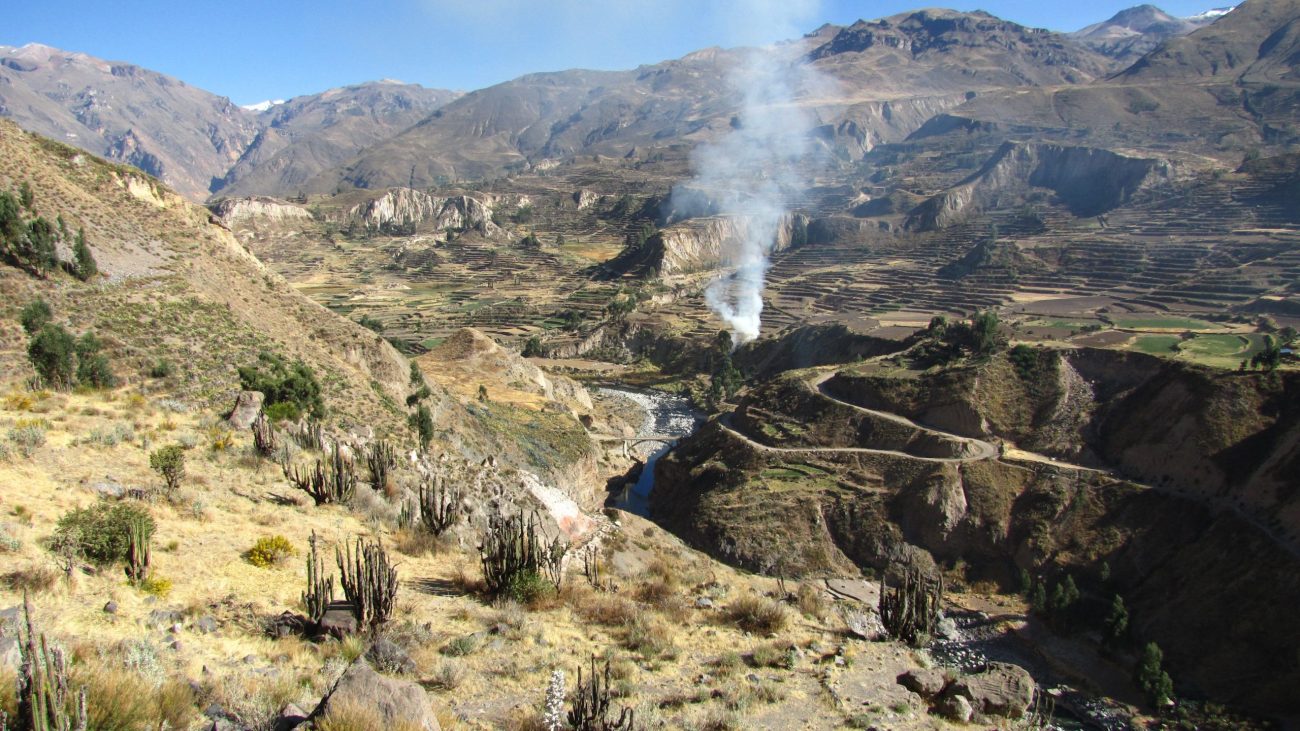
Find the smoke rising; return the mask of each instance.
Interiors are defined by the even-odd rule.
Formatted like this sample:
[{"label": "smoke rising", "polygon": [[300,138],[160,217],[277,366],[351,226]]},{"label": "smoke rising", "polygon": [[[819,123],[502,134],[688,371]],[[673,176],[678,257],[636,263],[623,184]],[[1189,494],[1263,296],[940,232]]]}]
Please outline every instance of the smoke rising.
[{"label": "smoke rising", "polygon": [[[789,214],[791,202],[807,186],[801,175],[815,150],[808,136],[814,118],[795,101],[826,84],[812,67],[799,61],[799,54],[791,47],[766,47],[742,50],[738,64],[728,77],[729,84],[738,94],[741,106],[729,133],[722,139],[696,149],[693,156],[694,180],[673,190],[674,210],[697,208],[700,197],[707,198],[711,210],[737,218],[737,236],[725,242],[721,258],[726,274],[709,283],[704,294],[709,307],[729,326],[736,346],[757,339],[761,328],[762,294],[770,256]],[[815,5],[795,3],[760,3],[749,8],[745,17],[751,23],[764,23],[788,31]]]}]

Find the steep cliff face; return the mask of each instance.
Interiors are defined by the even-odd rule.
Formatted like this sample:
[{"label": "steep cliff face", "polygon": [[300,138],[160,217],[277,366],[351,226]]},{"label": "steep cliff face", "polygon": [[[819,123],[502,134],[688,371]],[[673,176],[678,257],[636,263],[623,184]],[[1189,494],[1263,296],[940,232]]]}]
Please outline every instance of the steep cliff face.
[{"label": "steep cliff face", "polygon": [[446,197],[438,197],[408,188],[393,188],[378,198],[352,208],[348,213],[349,217],[359,220],[368,227],[378,230],[398,229],[426,225],[439,230],[449,228],[464,230],[474,230],[487,237],[502,236],[505,232],[492,222],[491,203],[476,197],[465,195]]},{"label": "steep cliff face", "polygon": [[278,223],[282,222],[309,221],[313,217],[305,207],[287,203],[270,197],[256,196],[254,197],[225,199],[216,204],[213,208],[215,214],[228,226],[238,223],[252,221]]},{"label": "steep cliff face", "polygon": [[[636,272],[644,276],[670,276],[692,274],[722,269],[739,264],[733,258],[747,237],[754,234],[758,227],[752,219],[737,215],[708,215],[674,223],[663,229],[637,250],[626,252],[607,265],[611,269]],[[798,214],[787,214],[782,220],[772,241],[762,243],[769,252],[784,250],[792,245],[797,220],[801,221],[806,230],[807,219]]]},{"label": "steep cliff face", "polygon": [[927,200],[909,214],[906,225],[909,229],[923,231],[941,229],[969,215],[997,205],[1002,197],[1035,187],[1050,189],[1078,216],[1091,216],[1106,212],[1127,201],[1140,188],[1171,177],[1172,167],[1167,161],[1151,158],[1135,158],[1100,149],[1054,145],[1008,143],[1001,147],[979,171],[948,190]]}]

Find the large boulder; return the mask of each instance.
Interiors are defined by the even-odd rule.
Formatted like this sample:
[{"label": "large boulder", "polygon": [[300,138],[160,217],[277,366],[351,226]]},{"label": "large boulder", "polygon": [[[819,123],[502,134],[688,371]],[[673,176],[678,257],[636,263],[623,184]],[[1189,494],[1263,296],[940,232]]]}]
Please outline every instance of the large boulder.
[{"label": "large boulder", "polygon": [[341,639],[357,633],[359,628],[352,604],[342,600],[335,600],[328,605],[318,625],[319,634],[326,635]]},{"label": "large boulder", "polygon": [[424,690],[417,683],[386,677],[377,672],[362,658],[358,658],[344,673],[310,716],[314,720],[328,716],[332,713],[355,713],[360,710],[373,716],[380,728],[389,728],[399,725],[409,725],[429,731],[442,731]]},{"label": "large boulder", "polygon": [[228,424],[234,429],[249,429],[260,414],[265,397],[262,393],[254,391],[241,391],[236,398],[235,404],[227,419]]},{"label": "large boulder", "polygon": [[951,693],[967,698],[975,712],[985,715],[1018,718],[1023,717],[1032,702],[1037,684],[1026,670],[1016,665],[1004,663],[990,663],[983,672],[962,677],[953,684]]},{"label": "large boulder", "polygon": [[942,671],[934,669],[912,669],[898,676],[896,680],[899,684],[929,700],[941,694],[947,685],[947,681]]}]

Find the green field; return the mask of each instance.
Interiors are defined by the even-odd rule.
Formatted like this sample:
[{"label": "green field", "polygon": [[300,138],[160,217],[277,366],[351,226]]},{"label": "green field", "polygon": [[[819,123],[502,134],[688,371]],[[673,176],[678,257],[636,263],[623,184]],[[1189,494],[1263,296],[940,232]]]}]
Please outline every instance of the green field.
[{"label": "green field", "polygon": [[1222,326],[1204,321],[1189,318],[1171,317],[1142,317],[1117,317],[1112,319],[1116,326],[1127,329],[1148,330],[1211,330],[1218,329]]},{"label": "green field", "polygon": [[1237,367],[1241,360],[1249,358],[1263,349],[1263,337],[1257,334],[1239,335],[1228,335],[1200,335],[1183,343],[1181,350],[1187,358],[1208,365],[1229,368]]},{"label": "green field", "polygon": [[1174,347],[1182,341],[1178,336],[1157,335],[1139,336],[1131,347],[1135,350],[1148,354],[1169,356],[1174,354]]}]

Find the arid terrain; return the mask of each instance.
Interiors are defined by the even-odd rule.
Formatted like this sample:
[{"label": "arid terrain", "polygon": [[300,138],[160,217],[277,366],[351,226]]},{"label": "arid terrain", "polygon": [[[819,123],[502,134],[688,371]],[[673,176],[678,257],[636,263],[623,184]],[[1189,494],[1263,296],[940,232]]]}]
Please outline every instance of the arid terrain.
[{"label": "arid terrain", "polygon": [[[1235,9],[1182,19],[1144,5],[1070,34],[1027,28],[982,12],[927,10],[833,26],[763,49],[710,49],[635,70],[538,73],[465,94],[385,81],[349,86],[253,110],[141,68],[41,46],[1,50],[0,179],[0,711],[31,729],[33,681],[68,687],[43,713],[75,715],[84,688],[90,729],[608,729],[1284,728],[1300,719],[1300,366],[1300,143],[1296,0],[1248,0]],[[749,138],[802,150],[754,180],[708,172],[717,151]],[[757,105],[733,83],[760,52],[793,80],[789,96]],[[717,300],[719,281],[739,288],[757,271],[762,322],[753,340]],[[770,115],[805,126],[761,138]],[[32,626],[59,658],[41,663]],[[137,100],[157,97],[175,113],[159,115]]]}]

